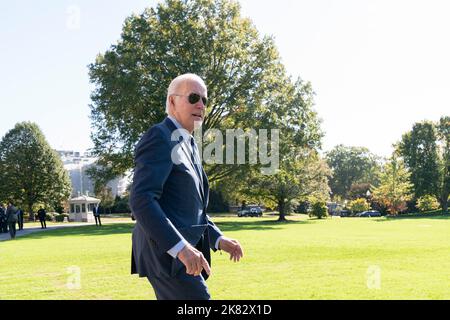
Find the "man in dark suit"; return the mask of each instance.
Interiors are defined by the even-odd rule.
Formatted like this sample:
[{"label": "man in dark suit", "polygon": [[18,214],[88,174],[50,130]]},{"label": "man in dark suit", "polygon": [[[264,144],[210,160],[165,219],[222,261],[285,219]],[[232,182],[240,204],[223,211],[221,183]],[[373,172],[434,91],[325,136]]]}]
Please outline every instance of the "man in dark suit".
[{"label": "man in dark suit", "polygon": [[41,229],[45,229],[46,227],[46,210],[41,206],[37,213],[38,213],[38,217],[40,221],[41,225]]},{"label": "man in dark suit", "polygon": [[99,209],[98,206],[94,206],[93,209],[92,209],[95,220],[96,226],[102,226],[101,222]]},{"label": "man in dark suit", "polygon": [[16,224],[18,219],[17,218],[17,209],[13,204],[12,202],[9,202],[8,205],[6,212],[6,216],[8,227],[10,233],[11,239],[15,239],[16,233]]},{"label": "man in dark suit", "polygon": [[192,136],[195,124],[203,122],[207,98],[207,90],[202,78],[192,74],[185,74],[174,79],[168,89],[166,104],[167,118],[162,122],[150,128],[142,137],[135,149],[135,168],[130,197],[130,206],[136,221],[132,238],[132,274],[137,273],[141,277],[147,277],[155,292],[157,299],[174,299],[178,300],[191,299],[211,299],[205,281],[210,274],[210,251],[219,249],[229,253],[232,260],[237,261],[243,256],[243,251],[238,241],[225,237],[219,229],[206,214],[209,192],[208,180],[201,164],[197,146]]},{"label": "man in dark suit", "polygon": [[8,232],[7,223],[6,210],[3,204],[4,203],[0,204],[0,233],[6,233]]},{"label": "man in dark suit", "polygon": [[23,214],[24,216],[23,210],[19,207],[17,212],[18,224],[18,230],[23,230],[23,223],[24,219]]}]

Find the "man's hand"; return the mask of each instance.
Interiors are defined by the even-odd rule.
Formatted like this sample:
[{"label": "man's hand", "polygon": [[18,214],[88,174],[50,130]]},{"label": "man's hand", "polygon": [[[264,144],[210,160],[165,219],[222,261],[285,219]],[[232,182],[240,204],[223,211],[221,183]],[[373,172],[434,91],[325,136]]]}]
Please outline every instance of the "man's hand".
[{"label": "man's hand", "polygon": [[234,263],[240,260],[243,256],[243,250],[239,242],[236,240],[225,237],[222,237],[219,242],[219,249],[224,251],[230,254],[230,260],[234,259]]},{"label": "man's hand", "polygon": [[201,275],[202,268],[209,276],[211,272],[210,267],[207,261],[201,252],[189,244],[188,244],[177,254],[179,259],[186,267],[186,273],[195,276]]}]

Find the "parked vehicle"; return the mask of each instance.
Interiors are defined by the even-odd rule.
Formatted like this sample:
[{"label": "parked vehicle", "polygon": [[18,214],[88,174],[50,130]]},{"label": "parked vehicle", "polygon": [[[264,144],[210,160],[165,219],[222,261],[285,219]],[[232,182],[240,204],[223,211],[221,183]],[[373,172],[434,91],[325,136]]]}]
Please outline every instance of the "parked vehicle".
[{"label": "parked vehicle", "polygon": [[246,216],[255,217],[261,217],[262,215],[262,209],[258,206],[250,206],[246,208],[240,210],[239,209],[237,213],[238,217],[248,217]]},{"label": "parked vehicle", "polygon": [[362,217],[381,217],[381,213],[378,211],[365,211],[360,213],[359,213],[355,216]]},{"label": "parked vehicle", "polygon": [[341,217],[348,217],[350,215],[350,211],[348,210],[341,210],[339,214]]}]

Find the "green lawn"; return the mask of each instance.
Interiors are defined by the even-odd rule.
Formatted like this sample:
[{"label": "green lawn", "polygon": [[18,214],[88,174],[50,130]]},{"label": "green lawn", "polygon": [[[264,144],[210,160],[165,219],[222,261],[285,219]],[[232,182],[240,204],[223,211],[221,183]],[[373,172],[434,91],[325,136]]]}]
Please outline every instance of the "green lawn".
[{"label": "green lawn", "polygon": [[[392,219],[378,218],[336,218],[324,220],[311,220],[305,217],[289,217],[291,223],[281,224],[274,222],[276,217],[255,218],[215,217],[214,220],[226,234],[239,240],[244,248],[244,259],[237,263],[229,262],[227,254],[213,253],[212,275],[207,282],[213,299],[450,299],[450,217],[433,217]],[[155,299],[147,279],[129,275],[132,222],[105,224],[102,228],[89,226],[39,232],[10,241],[0,242],[0,299]],[[68,284],[75,283],[71,266],[80,269],[80,287],[71,289]]]}]

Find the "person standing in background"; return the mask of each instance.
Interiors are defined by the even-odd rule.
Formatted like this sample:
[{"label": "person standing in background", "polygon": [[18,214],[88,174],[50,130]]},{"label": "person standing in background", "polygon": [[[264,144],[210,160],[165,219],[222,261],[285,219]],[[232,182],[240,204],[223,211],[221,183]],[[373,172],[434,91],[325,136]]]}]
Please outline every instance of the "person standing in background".
[{"label": "person standing in background", "polygon": [[1,204],[0,205],[0,233],[6,233],[8,232],[7,227],[6,210],[3,203]]},{"label": "person standing in background", "polygon": [[8,204],[8,206],[6,212],[6,216],[8,227],[11,237],[11,239],[15,239],[16,232],[17,214],[17,209],[13,204],[11,201]]},{"label": "person standing in background", "polygon": [[23,221],[24,219],[23,214],[24,216],[23,210],[19,207],[17,212],[18,224],[18,231],[23,230]]},{"label": "person standing in background", "polygon": [[95,220],[96,226],[102,226],[100,216],[99,208],[98,206],[94,206],[93,209],[92,209]]},{"label": "person standing in background", "polygon": [[46,229],[46,210],[41,206],[39,210],[38,211],[38,217],[40,221],[42,230],[43,229]]}]

